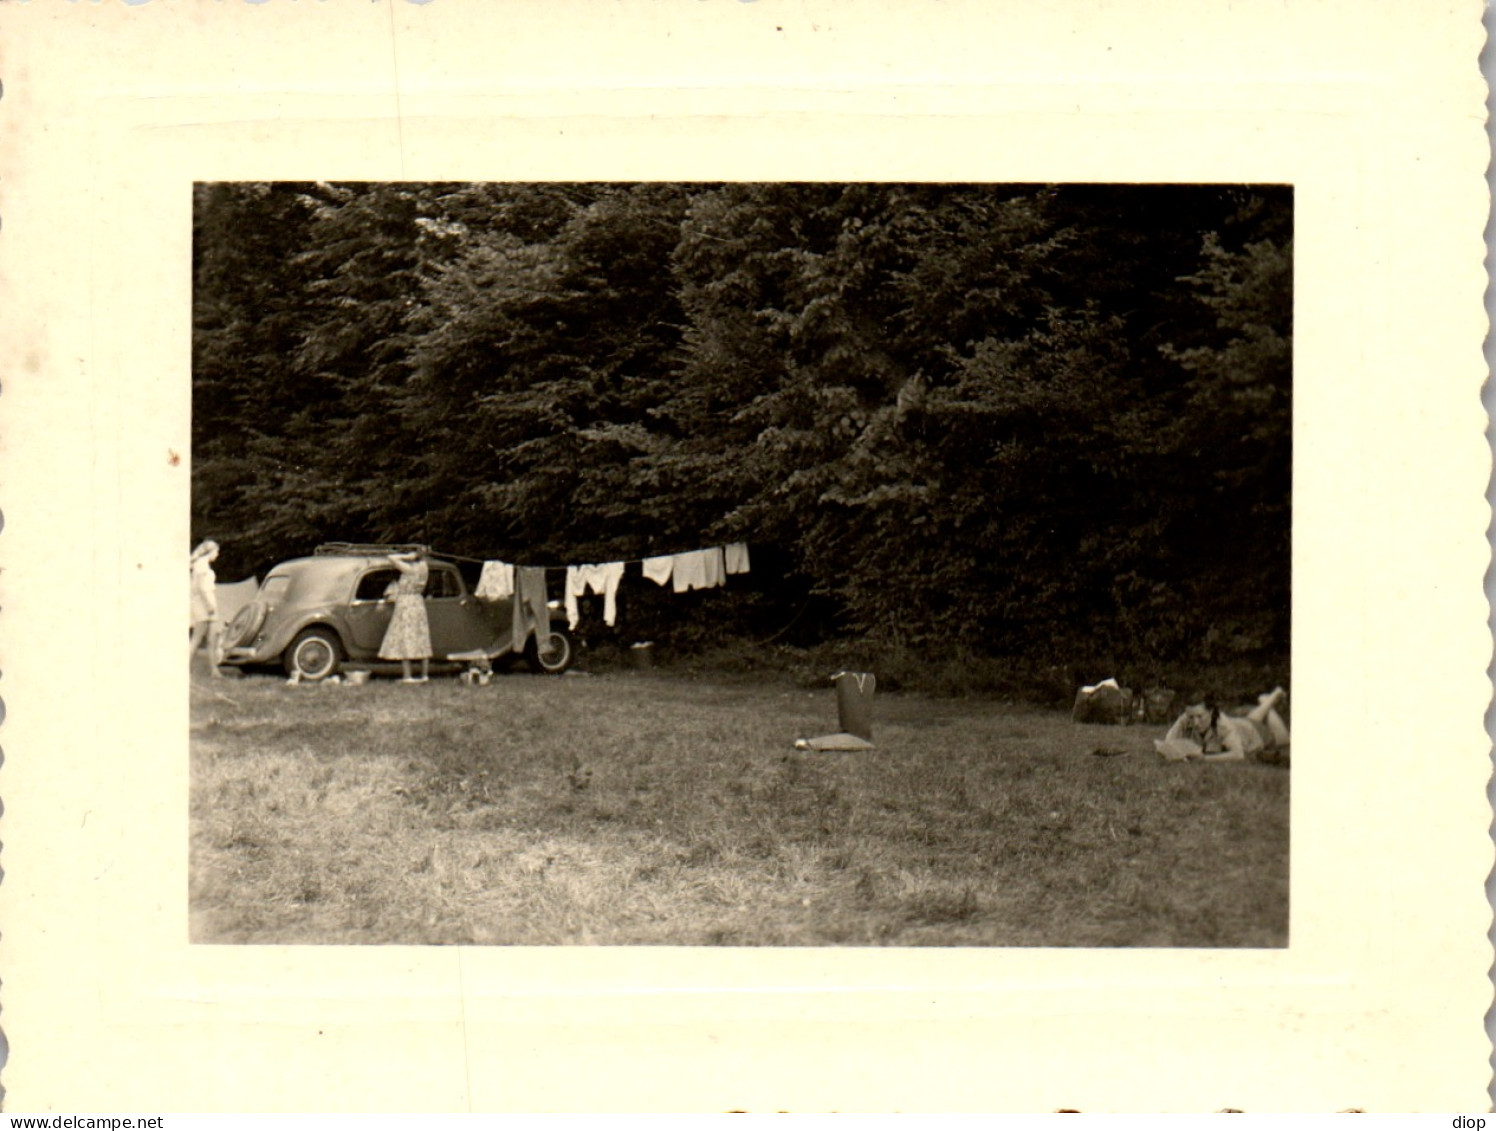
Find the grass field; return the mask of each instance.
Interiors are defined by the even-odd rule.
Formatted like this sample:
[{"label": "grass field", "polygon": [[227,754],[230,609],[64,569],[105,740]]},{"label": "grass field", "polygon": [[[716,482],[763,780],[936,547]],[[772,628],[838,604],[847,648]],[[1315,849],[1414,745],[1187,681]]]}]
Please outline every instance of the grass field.
[{"label": "grass field", "polygon": [[1077,727],[1066,715],[991,702],[880,695],[873,752],[850,754],[797,753],[792,740],[837,729],[834,693],[769,684],[718,684],[647,673],[556,678],[510,674],[483,688],[446,681],[291,687],[274,678],[194,682],[192,696],[191,917],[193,941],[262,943],[1121,946],[1272,947],[1287,945],[1289,772],[1255,764],[1162,764],[1151,749],[1162,727]]}]

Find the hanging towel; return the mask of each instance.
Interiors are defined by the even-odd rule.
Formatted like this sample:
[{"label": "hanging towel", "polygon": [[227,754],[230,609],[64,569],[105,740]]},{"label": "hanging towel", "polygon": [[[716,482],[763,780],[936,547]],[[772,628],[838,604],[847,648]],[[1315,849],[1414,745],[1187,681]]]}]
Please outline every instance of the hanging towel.
[{"label": "hanging towel", "polygon": [[642,563],[644,576],[662,586],[671,580],[674,555],[664,555],[644,559]]},{"label": "hanging towel", "polygon": [[511,597],[514,593],[514,567],[501,561],[489,561],[484,563],[478,584],[474,592],[475,597],[486,600],[498,600]]},{"label": "hanging towel", "polygon": [[706,587],[706,559],[705,551],[692,551],[675,555],[673,562],[673,590],[677,593],[685,592],[690,589],[702,588]]},{"label": "hanging towel", "polygon": [[748,546],[744,543],[736,543],[725,546],[725,568],[727,574],[737,574],[748,573],[750,569]]},{"label": "hanging towel", "polygon": [[512,647],[515,652],[522,651],[532,631],[548,639],[550,632],[544,567],[516,567]]},{"label": "hanging towel", "polygon": [[724,559],[724,552],[722,547],[714,547],[700,552],[703,556],[703,587],[710,588],[724,585],[726,574]]}]

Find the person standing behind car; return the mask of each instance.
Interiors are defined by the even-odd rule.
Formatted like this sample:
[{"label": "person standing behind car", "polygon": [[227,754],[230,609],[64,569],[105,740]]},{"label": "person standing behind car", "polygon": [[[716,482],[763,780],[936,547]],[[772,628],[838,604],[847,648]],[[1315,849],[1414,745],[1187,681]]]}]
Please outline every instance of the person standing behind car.
[{"label": "person standing behind car", "polygon": [[192,550],[189,561],[190,569],[190,628],[189,663],[206,640],[210,671],[213,677],[222,678],[218,667],[221,657],[221,634],[219,625],[216,591],[216,577],[211,564],[219,554],[219,546],[214,540],[206,540]]},{"label": "person standing behind car", "polygon": [[[400,572],[395,589],[395,604],[391,619],[378,653],[380,659],[401,661],[403,674],[402,683],[427,682],[432,648],[424,594],[429,568],[423,554],[418,552],[388,555],[388,559]],[[411,661],[421,660],[421,675],[419,679],[413,678]]]}]

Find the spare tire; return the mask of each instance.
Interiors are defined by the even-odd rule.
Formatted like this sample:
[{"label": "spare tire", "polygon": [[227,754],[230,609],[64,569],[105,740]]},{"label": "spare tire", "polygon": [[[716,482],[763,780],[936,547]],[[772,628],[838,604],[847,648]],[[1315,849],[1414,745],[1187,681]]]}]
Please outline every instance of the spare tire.
[{"label": "spare tire", "polygon": [[223,633],[222,647],[226,649],[249,644],[264,622],[267,610],[265,606],[255,599],[238,610]]}]

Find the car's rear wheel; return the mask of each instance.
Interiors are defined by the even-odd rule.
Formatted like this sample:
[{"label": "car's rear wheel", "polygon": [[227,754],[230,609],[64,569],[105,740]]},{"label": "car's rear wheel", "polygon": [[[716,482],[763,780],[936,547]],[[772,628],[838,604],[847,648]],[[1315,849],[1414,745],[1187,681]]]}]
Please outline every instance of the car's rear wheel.
[{"label": "car's rear wheel", "polygon": [[561,674],[569,668],[573,660],[574,652],[571,640],[567,634],[553,629],[548,639],[543,641],[536,634],[527,645],[525,652],[527,661],[534,671],[544,674]]},{"label": "car's rear wheel", "polygon": [[282,656],[283,666],[288,675],[299,676],[303,681],[316,682],[327,678],[337,672],[343,659],[343,649],[337,634],[331,629],[323,627],[310,627],[298,634]]}]

